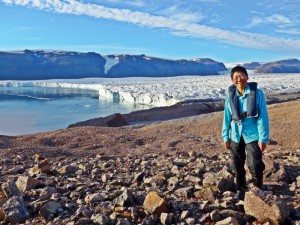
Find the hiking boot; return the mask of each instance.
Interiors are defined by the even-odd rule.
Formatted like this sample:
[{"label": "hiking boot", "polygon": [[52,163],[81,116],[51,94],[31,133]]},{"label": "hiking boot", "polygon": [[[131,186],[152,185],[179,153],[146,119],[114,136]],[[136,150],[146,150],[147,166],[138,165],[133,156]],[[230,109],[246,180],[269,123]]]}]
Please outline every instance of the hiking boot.
[{"label": "hiking boot", "polygon": [[254,178],[253,181],[254,186],[259,187],[257,188],[262,189],[263,185],[263,178]]},{"label": "hiking boot", "polygon": [[244,201],[245,196],[245,192],[241,190],[238,190],[236,193],[235,198],[240,200]]}]

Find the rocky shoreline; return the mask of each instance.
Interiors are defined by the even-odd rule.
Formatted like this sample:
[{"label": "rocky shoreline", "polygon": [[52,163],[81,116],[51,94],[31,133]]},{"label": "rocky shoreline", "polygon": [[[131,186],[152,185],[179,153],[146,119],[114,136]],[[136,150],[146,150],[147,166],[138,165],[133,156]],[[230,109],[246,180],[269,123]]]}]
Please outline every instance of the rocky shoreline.
[{"label": "rocky shoreline", "polygon": [[[157,107],[145,110],[136,111],[126,114],[119,114],[121,113],[114,114],[104,117],[96,118],[84,121],[78,122],[74,124],[70,124],[68,128],[74,127],[91,126],[98,126],[117,127],[145,123],[169,120],[174,119],[181,118],[214,112],[222,111],[224,107],[224,101],[212,101],[208,100],[204,101],[181,102],[171,106],[163,107]],[[271,94],[266,95],[266,100],[268,105],[278,103],[299,100],[300,98],[300,91],[295,93],[291,93]]]}]

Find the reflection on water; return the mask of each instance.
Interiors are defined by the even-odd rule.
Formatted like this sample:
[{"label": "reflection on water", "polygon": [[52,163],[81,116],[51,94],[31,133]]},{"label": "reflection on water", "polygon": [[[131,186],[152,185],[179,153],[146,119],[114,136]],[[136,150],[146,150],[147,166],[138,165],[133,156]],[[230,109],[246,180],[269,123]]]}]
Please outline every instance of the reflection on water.
[{"label": "reflection on water", "polygon": [[70,124],[89,119],[106,116],[115,113],[126,113],[137,110],[150,108],[147,106],[128,103],[123,103],[121,104],[107,100],[99,99],[98,96],[98,91],[92,90],[60,88],[30,87],[0,87],[0,135],[15,135],[33,133],[59,129],[67,127]]},{"label": "reflection on water", "polygon": [[81,96],[89,96],[89,97],[98,99],[98,92],[94,90],[78,89],[64,88],[30,87],[0,87],[0,101],[3,100],[12,100],[16,99],[31,100],[50,100],[69,97],[69,98]]}]

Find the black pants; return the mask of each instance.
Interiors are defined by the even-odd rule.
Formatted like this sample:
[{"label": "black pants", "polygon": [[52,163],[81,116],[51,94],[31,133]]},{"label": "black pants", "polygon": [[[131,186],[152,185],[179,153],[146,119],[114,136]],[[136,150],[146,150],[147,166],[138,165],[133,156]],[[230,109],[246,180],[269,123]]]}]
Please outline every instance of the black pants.
[{"label": "black pants", "polygon": [[258,140],[247,144],[246,145],[242,136],[239,144],[231,140],[230,146],[231,158],[231,165],[232,169],[236,176],[237,188],[239,190],[246,191],[246,172],[244,166],[246,161],[250,172],[252,176],[253,182],[255,182],[263,179],[263,172],[265,168],[265,165],[262,159],[262,153],[258,145]]}]

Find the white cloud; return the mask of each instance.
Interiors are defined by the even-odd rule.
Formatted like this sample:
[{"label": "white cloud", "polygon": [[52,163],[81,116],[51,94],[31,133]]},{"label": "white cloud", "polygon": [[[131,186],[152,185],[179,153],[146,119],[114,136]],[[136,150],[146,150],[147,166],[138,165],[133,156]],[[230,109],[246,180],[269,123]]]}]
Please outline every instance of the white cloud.
[{"label": "white cloud", "polygon": [[252,19],[251,23],[243,27],[246,28],[251,28],[261,24],[273,24],[281,26],[288,26],[293,24],[291,20],[287,17],[283,15],[277,14],[272,14],[271,16],[265,17],[257,17],[257,16]]},{"label": "white cloud", "polygon": [[[63,13],[81,15],[85,15],[97,18],[108,19],[125,22],[145,27],[154,28],[160,28],[167,29],[172,32],[192,37],[210,39],[224,43],[248,48],[274,50],[288,52],[300,52],[300,41],[297,39],[287,39],[274,37],[266,35],[236,31],[230,31],[189,22],[180,21],[161,16],[155,16],[147,13],[125,9],[119,9],[106,7],[94,4],[86,4],[73,0],[60,1],[56,0],[0,0],[1,1],[10,4],[26,6],[59,13]],[[281,22],[289,23],[288,18],[282,17],[280,15],[274,14],[267,20],[274,22],[278,17]]]},{"label": "white cloud", "polygon": [[116,5],[125,5],[139,7],[143,7],[145,6],[145,2],[144,2],[140,0],[97,0],[97,2],[108,3]]},{"label": "white cloud", "polygon": [[180,21],[191,22],[197,22],[201,21],[204,17],[202,13],[198,12],[189,12],[191,11],[187,9],[185,10],[181,9],[175,5],[172,6],[158,12],[160,15],[167,16],[168,18]]},{"label": "white cloud", "polygon": [[296,35],[300,35],[300,29],[287,29],[283,30],[280,29],[276,30],[276,32],[281,33],[289,34]]},{"label": "white cloud", "polygon": [[266,10],[270,10],[274,11],[274,9],[278,12],[288,12],[292,14],[294,13],[298,13],[299,11],[299,0],[260,0],[257,7],[262,8]]},{"label": "white cloud", "polygon": [[287,17],[283,15],[278,14],[274,14],[266,18],[266,22],[268,22],[278,24],[287,23],[285,24],[291,23],[290,19]]}]

